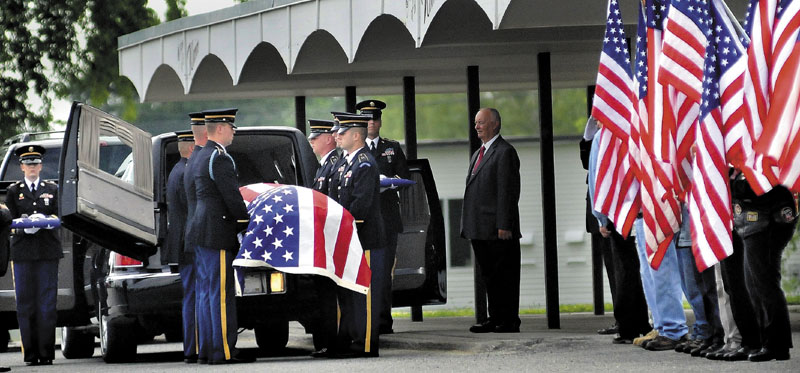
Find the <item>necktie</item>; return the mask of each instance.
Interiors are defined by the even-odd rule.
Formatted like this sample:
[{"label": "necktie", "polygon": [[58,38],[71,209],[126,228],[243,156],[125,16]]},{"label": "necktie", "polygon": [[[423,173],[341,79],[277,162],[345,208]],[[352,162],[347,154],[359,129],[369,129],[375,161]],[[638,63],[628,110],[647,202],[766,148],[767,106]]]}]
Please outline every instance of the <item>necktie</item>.
[{"label": "necktie", "polygon": [[29,186],[29,188],[31,192],[31,193],[35,193],[35,184],[31,183]]},{"label": "necktie", "polygon": [[484,156],[485,148],[484,146],[481,146],[478,158],[473,168],[472,173],[473,174],[475,173],[482,160],[483,156]]},{"label": "necktie", "polygon": [[371,141],[370,144],[370,151],[374,153],[375,149],[375,145],[374,141]]}]

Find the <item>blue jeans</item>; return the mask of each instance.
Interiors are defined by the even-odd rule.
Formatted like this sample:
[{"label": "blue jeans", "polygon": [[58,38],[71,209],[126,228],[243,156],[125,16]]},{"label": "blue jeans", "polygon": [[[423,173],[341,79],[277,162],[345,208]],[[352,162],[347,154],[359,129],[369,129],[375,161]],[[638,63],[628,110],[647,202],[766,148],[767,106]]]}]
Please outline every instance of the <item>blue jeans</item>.
[{"label": "blue jeans", "polygon": [[691,247],[677,249],[678,260],[680,261],[681,273],[681,282],[684,294],[692,309],[695,318],[695,322],[692,327],[691,335],[692,339],[705,340],[711,337],[713,333],[713,329],[706,317],[707,311],[704,302],[703,295],[697,283],[703,280],[697,272]]},{"label": "blue jeans", "polygon": [[654,328],[658,330],[658,334],[676,341],[686,334],[688,330],[682,304],[682,290],[680,282],[680,269],[674,240],[669,245],[658,270],[653,270],[647,262],[644,235],[643,218],[635,219],[634,227],[637,237],[637,246],[641,262],[640,269],[643,285],[645,289],[645,296],[653,316]]}]

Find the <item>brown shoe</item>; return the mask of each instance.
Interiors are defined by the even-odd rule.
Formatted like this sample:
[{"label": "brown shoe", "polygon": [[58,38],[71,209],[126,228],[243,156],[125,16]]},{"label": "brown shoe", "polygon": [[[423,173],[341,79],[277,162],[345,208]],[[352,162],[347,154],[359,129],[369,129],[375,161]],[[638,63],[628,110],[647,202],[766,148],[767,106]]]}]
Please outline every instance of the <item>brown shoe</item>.
[{"label": "brown shoe", "polygon": [[653,329],[644,336],[636,338],[633,340],[633,344],[637,346],[643,346],[644,343],[650,341],[654,339],[658,336],[658,331],[655,329]]},{"label": "brown shoe", "polygon": [[647,343],[645,349],[652,351],[657,351],[674,350],[677,345],[685,341],[688,338],[684,335],[678,340],[673,340],[664,336],[658,336],[653,340]]}]

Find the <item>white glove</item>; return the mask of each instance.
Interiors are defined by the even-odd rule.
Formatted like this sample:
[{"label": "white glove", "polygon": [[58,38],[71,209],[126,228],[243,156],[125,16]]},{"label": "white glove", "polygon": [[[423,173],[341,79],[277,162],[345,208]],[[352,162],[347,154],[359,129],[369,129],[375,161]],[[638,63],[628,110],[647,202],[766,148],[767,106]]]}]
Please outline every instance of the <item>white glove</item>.
[{"label": "white glove", "polygon": [[[31,215],[28,217],[32,220],[40,219],[44,219],[45,217],[44,215],[40,213],[36,213],[36,214]],[[24,231],[27,234],[34,234],[39,231],[40,228],[25,228]]]},{"label": "white glove", "polygon": [[40,228],[25,228],[24,231],[27,234],[34,234],[39,231]]}]

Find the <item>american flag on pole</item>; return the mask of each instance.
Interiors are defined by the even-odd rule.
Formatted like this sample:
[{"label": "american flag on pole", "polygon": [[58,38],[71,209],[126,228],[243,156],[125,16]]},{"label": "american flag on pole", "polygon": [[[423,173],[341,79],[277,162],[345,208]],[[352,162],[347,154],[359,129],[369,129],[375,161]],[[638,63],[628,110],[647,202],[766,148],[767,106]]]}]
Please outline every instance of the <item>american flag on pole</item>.
[{"label": "american flag on pole", "polygon": [[698,270],[702,271],[732,254],[732,219],[725,137],[726,128],[739,125],[743,118],[743,83],[746,67],[746,51],[734,26],[736,20],[730,17],[725,4],[720,0],[712,0],[707,12],[696,16],[696,23],[707,30],[708,42],[706,49],[701,114],[698,131],[693,183],[689,204],[689,209],[692,225],[693,250]]},{"label": "american flag on pole", "polygon": [[337,203],[323,194],[308,188],[290,185],[262,184],[252,184],[239,189],[248,205],[250,223],[242,238],[241,247],[232,265],[243,267],[271,267],[284,272],[298,274],[314,274],[328,277],[342,287],[366,294],[369,286],[371,273],[358,238],[354,217]]},{"label": "american flag on pole", "polygon": [[637,168],[642,188],[640,193],[648,261],[652,267],[657,269],[674,234],[679,229],[680,207],[674,195],[674,186],[671,181],[673,173],[672,164],[665,161],[664,155],[669,153],[663,140],[665,133],[668,137],[670,130],[664,131],[664,125],[668,125],[673,111],[665,101],[670,99],[669,89],[659,84],[657,61],[661,53],[663,22],[667,6],[663,0],[643,0],[640,10],[637,34],[637,54],[635,64],[635,89],[638,101],[638,126],[640,163]]},{"label": "american flag on pole", "polygon": [[761,135],[756,145],[756,151],[764,155],[768,161],[768,164],[777,166],[780,170],[779,182],[794,191],[800,191],[800,118],[798,118],[798,110],[800,90],[800,46],[797,41],[800,36],[800,1],[783,0],[778,2],[774,20],[772,49],[773,57],[770,74],[772,90],[768,115]]},{"label": "american flag on pole", "polygon": [[632,128],[632,121],[635,116],[634,107],[635,97],[628,48],[619,7],[617,0],[609,0],[607,11],[607,23],[603,48],[600,59],[595,94],[593,101],[592,116],[602,124],[598,162],[596,166],[597,174],[593,208],[607,216],[615,223],[615,229],[626,238],[639,210],[639,183],[635,176],[635,164],[629,151],[630,132],[636,130]]}]

